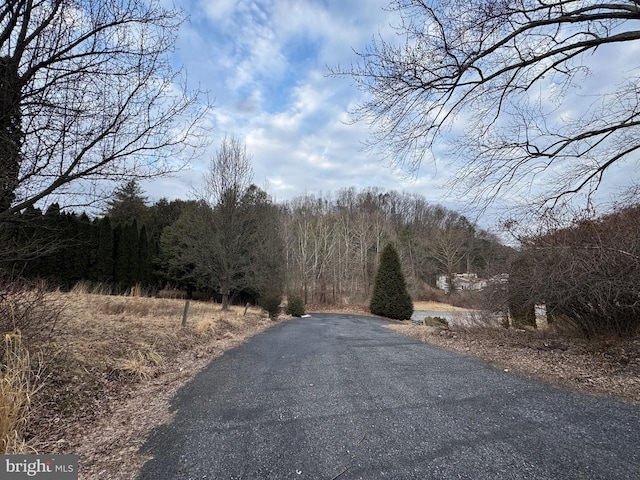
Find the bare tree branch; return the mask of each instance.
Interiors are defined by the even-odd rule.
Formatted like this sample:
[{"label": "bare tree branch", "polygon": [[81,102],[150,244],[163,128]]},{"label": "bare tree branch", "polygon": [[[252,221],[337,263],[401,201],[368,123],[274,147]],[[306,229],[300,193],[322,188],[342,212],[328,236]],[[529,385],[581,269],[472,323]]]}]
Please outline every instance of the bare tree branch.
[{"label": "bare tree branch", "polygon": [[180,11],[165,9],[158,0],[105,1],[85,0],[70,2],[59,0],[13,0],[0,7],[0,135],[0,216],[6,217],[50,196],[77,192],[84,186],[105,180],[147,178],[179,170],[205,142],[205,116],[209,108],[199,92],[188,90],[182,74],[172,68],[168,55],[173,46],[177,30],[183,20]]},{"label": "bare tree branch", "polygon": [[[415,173],[438,146],[460,168],[450,186],[483,207],[500,197],[530,189],[535,182],[545,185],[534,202],[539,206],[556,205],[560,199],[596,191],[612,164],[637,161],[640,144],[640,90],[636,70],[640,64],[630,65],[626,78],[597,92],[587,92],[586,101],[576,98],[583,78],[591,72],[590,56],[601,48],[627,48],[640,40],[640,6],[636,0],[622,0],[618,2],[565,0],[504,2],[499,0],[393,0],[389,9],[399,14],[398,40],[375,38],[367,49],[358,53],[359,61],[348,68],[335,68],[332,73],[338,76],[349,76],[369,96],[352,111],[354,121],[365,121],[373,129],[367,147],[381,153],[386,159]],[[574,115],[575,103],[583,103]]]}]

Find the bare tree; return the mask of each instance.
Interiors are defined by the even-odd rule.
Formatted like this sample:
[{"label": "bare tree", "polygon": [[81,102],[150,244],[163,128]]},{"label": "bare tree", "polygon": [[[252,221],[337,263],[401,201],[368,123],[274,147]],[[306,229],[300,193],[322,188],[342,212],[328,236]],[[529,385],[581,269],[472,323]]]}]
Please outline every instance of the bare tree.
[{"label": "bare tree", "polygon": [[198,92],[188,92],[180,73],[173,70],[168,56],[182,20],[180,12],[164,8],[159,0],[104,1],[100,0],[6,0],[0,7],[0,218],[5,218],[54,194],[96,195],[99,181],[147,178],[180,168],[176,161],[188,159],[188,150],[201,144],[203,120],[207,107],[200,102]]},{"label": "bare tree", "polygon": [[287,291],[299,293],[306,302],[332,302],[365,303],[370,300],[381,245],[391,242],[396,243],[403,270],[407,272],[407,285],[418,299],[426,293],[425,286],[434,286],[437,273],[445,273],[450,276],[463,271],[481,273],[486,266],[487,258],[499,244],[496,238],[479,229],[464,217],[437,205],[429,205],[423,197],[369,188],[359,192],[352,188],[341,190],[334,198],[330,195],[299,197],[288,202],[284,233],[287,239]]},{"label": "bare tree", "polygon": [[353,111],[355,120],[368,122],[373,129],[369,146],[386,154],[388,158],[415,171],[431,153],[438,142],[445,148],[449,144],[451,157],[459,159],[461,167],[453,182],[455,188],[484,205],[502,195],[520,196],[523,187],[542,187],[535,200],[539,206],[553,206],[581,195],[589,196],[599,187],[610,166],[626,161],[636,162],[640,151],[640,94],[637,54],[622,80],[581,97],[573,96],[590,70],[589,62],[596,50],[607,49],[609,62],[639,39],[640,4],[638,0],[605,1],[597,0],[522,0],[515,2],[496,0],[394,0],[389,7],[401,16],[396,39],[375,38],[369,48],[359,54],[359,62],[347,69],[335,68],[334,75],[352,77],[360,88],[371,95]]},{"label": "bare tree", "polygon": [[205,220],[201,246],[197,254],[201,256],[199,267],[205,273],[211,284],[219,290],[222,296],[222,308],[227,311],[231,293],[245,285],[253,267],[251,249],[254,245],[257,227],[244,203],[245,197],[250,190],[252,175],[251,156],[247,153],[245,145],[236,138],[225,138],[215,156],[205,177],[205,187],[201,197],[210,207],[210,216]]},{"label": "bare tree", "polygon": [[468,222],[466,218],[450,211],[442,220],[440,227],[436,230],[432,231],[427,244],[426,250],[437,266],[439,271],[446,275],[449,287],[453,290],[455,286],[453,280],[454,274],[463,271],[469,273],[470,265],[469,256],[471,255],[472,243],[475,233],[474,227]]},{"label": "bare tree", "polygon": [[205,189],[202,193],[205,200],[212,206],[223,204],[226,200],[230,207],[235,205],[251,184],[253,179],[252,156],[247,152],[245,144],[235,137],[229,138],[225,137],[219,149],[211,161],[209,170],[205,176]]},{"label": "bare tree", "polygon": [[289,219],[287,227],[290,265],[289,286],[288,290],[293,293],[300,294],[305,303],[312,302],[326,303],[328,298],[328,285],[335,276],[330,274],[338,267],[333,260],[338,251],[336,228],[330,215],[331,205],[327,197],[308,195],[293,200],[288,204],[289,214]]}]

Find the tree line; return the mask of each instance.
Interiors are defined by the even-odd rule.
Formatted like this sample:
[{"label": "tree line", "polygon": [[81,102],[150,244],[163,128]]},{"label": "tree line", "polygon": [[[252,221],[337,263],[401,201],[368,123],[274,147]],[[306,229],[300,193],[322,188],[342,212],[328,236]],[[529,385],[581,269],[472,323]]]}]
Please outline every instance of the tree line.
[{"label": "tree line", "polygon": [[380,254],[387,243],[393,243],[398,251],[409,290],[415,299],[426,298],[432,291],[438,275],[452,276],[456,273],[470,271],[484,273],[494,260],[504,255],[504,248],[495,236],[483,230],[458,213],[426,201],[423,196],[371,188],[359,190],[352,188],[340,190],[336,194],[310,195],[297,198],[283,205],[286,248],[287,276],[290,288],[297,288],[306,302],[329,303],[366,303],[371,294]]},{"label": "tree line", "polygon": [[235,192],[225,191],[216,204],[200,200],[161,200],[150,206],[137,182],[132,181],[116,189],[103,215],[91,218],[86,214],[64,213],[55,203],[44,212],[34,208],[26,209],[15,222],[15,251],[30,251],[32,255],[4,262],[4,270],[30,278],[44,278],[66,289],[83,280],[109,284],[123,291],[137,284],[154,289],[167,287],[214,292],[227,301],[235,297],[256,299],[267,294],[284,292],[301,296],[306,303],[366,303],[371,295],[379,257],[383,247],[390,242],[397,246],[410,291],[416,299],[426,295],[439,274],[452,275],[462,270],[483,271],[502,247],[496,238],[471,223],[462,215],[426,201],[422,196],[372,188],[359,191],[354,188],[340,190],[337,194],[307,195],[276,205],[266,193],[252,184],[244,185]]},{"label": "tree line", "polygon": [[190,296],[196,289],[206,292],[224,302],[273,300],[283,294],[300,297],[304,303],[334,303],[367,304],[372,297],[380,255],[385,245],[394,244],[411,297],[415,300],[433,298],[436,276],[471,271],[487,277],[499,273],[509,273],[509,282],[491,285],[481,300],[488,310],[510,312],[517,325],[535,325],[534,305],[546,304],[549,320],[588,337],[604,332],[624,336],[634,335],[640,328],[637,285],[640,281],[640,205],[627,205],[599,218],[575,218],[570,224],[550,223],[535,233],[518,234],[519,246],[511,249],[457,213],[426,201],[423,196],[371,188],[360,190],[351,188],[321,195],[306,195],[276,205],[266,193],[251,183],[241,188],[235,198],[228,192],[213,206],[203,200],[160,200],[150,206],[136,182],[130,182],[116,190],[103,216],[92,217],[64,212],[55,203],[44,212],[29,207],[13,222],[13,259],[1,262],[5,273],[33,279],[44,279],[61,288],[71,288],[76,282],[87,281],[109,285],[113,291],[123,292],[138,284],[153,292],[166,287],[186,290]]},{"label": "tree line", "polygon": [[79,214],[61,212],[58,204],[53,204],[44,212],[30,206],[15,219],[13,234],[14,245],[17,251],[28,252],[25,256],[2,261],[4,269],[15,276],[33,279],[46,279],[52,286],[68,289],[82,281],[106,284],[114,291],[122,291],[138,284],[146,286],[152,285],[154,280],[153,257],[158,253],[147,234],[146,225],[138,226],[137,221],[113,226],[109,216],[90,219],[86,213]]},{"label": "tree line", "polygon": [[[530,312],[533,302],[546,302],[554,315],[590,335],[606,324],[622,335],[638,331],[638,302],[637,200],[603,218],[577,218],[572,224],[548,225],[540,232],[519,237],[519,247],[512,252],[458,213],[427,203],[422,197],[374,189],[348,189],[332,194],[304,196],[279,205],[251,183],[249,158],[240,142],[226,139],[212,163],[205,187],[193,200],[160,201],[150,207],[137,189],[136,179],[152,178],[178,169],[207,142],[206,104],[198,91],[190,91],[167,59],[183,16],[177,10],[164,8],[159,1],[104,2],[85,0],[77,2],[14,2],[0,14],[0,269],[8,276],[44,277],[67,287],[80,278],[111,283],[124,290],[134,283],[216,291],[226,303],[241,293],[259,298],[283,292],[300,294],[308,302],[364,302],[370,295],[380,251],[387,242],[395,244],[413,298],[426,295],[435,275],[469,271],[509,272],[511,279],[501,298]],[[400,14],[400,43],[377,37],[350,69],[335,68],[334,75],[351,76],[370,98],[355,108],[355,118],[372,126],[371,147],[414,169],[440,144],[461,167],[453,182],[461,194],[484,205],[502,195],[512,195],[537,208],[536,214],[559,210],[576,195],[584,195],[587,207],[612,165],[633,161],[640,147],[637,80],[629,70],[603,90],[573,118],[555,113],[573,110],[581,76],[589,71],[588,56],[597,49],[627,45],[640,39],[634,25],[640,14],[636,0],[613,4],[572,0],[542,4],[527,0],[512,8],[501,1],[471,1],[461,16],[458,1],[391,1],[390,8]],[[54,201],[88,204],[102,195],[102,181],[130,180],[98,218],[59,209]],[[466,114],[471,120],[460,130],[456,121]],[[135,41],[142,34],[155,42]],[[134,192],[127,204],[126,187]]]}]

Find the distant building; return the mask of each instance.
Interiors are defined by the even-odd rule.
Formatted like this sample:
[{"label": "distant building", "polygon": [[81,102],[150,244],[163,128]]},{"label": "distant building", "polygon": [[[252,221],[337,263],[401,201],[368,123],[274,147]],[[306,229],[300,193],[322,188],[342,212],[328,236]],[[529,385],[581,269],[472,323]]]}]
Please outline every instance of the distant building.
[{"label": "distant building", "polygon": [[446,275],[439,275],[436,281],[436,287],[441,290],[444,290],[447,294],[450,292],[450,288],[448,280]]},{"label": "distant building", "polygon": [[[508,274],[501,274],[488,279],[478,278],[477,274],[473,273],[462,273],[458,274],[453,274],[452,281],[454,290],[463,291],[479,291],[485,289],[489,283],[504,283],[508,282]],[[443,290],[448,294],[451,290],[447,275],[441,275],[437,277],[436,286],[437,288]]]}]

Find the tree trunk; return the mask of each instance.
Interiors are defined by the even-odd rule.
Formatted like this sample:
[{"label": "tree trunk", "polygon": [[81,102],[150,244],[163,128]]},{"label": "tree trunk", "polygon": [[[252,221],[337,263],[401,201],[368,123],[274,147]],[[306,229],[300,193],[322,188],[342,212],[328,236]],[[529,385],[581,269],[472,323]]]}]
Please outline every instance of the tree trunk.
[{"label": "tree trunk", "polygon": [[222,311],[226,311],[225,312],[229,310],[229,290],[225,290],[222,295]]},{"label": "tree trunk", "polygon": [[15,197],[15,191],[18,185],[18,179],[20,167],[20,152],[22,139],[20,105],[20,91],[18,71],[14,61],[9,57],[0,57],[0,214],[8,210],[11,206]]}]

